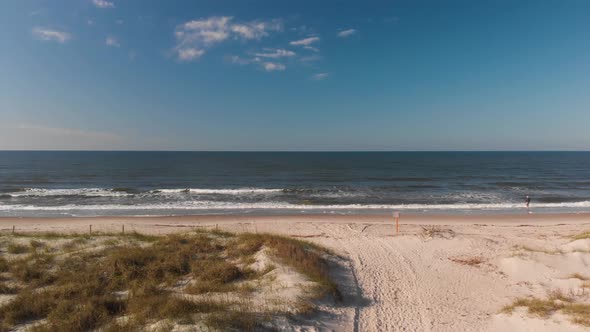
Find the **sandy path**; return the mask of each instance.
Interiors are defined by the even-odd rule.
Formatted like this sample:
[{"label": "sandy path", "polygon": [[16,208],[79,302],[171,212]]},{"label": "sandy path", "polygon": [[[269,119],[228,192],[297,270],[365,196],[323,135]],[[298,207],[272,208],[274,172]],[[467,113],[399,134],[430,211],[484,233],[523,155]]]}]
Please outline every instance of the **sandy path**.
[{"label": "sandy path", "polygon": [[[449,257],[471,254],[474,248],[487,245],[488,239],[467,239],[459,240],[435,239],[428,241],[416,235],[393,236],[392,228],[388,225],[375,225],[368,228],[362,225],[321,224],[317,226],[323,233],[332,235],[318,241],[322,244],[344,253],[350,259],[363,296],[368,303],[360,305],[358,321],[353,326],[354,331],[455,331],[473,329],[484,330],[485,321],[490,315],[490,308],[484,303],[474,305],[481,297],[493,299],[495,291],[502,293],[505,286],[490,279],[480,278],[475,268],[459,266],[449,261]],[[451,240],[456,249],[446,247]]]}]

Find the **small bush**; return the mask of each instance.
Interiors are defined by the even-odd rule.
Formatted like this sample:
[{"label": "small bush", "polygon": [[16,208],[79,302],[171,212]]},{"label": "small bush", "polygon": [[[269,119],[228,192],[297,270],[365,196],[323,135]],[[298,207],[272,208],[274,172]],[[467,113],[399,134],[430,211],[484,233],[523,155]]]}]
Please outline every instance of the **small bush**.
[{"label": "small bush", "polygon": [[9,286],[5,284],[6,283],[0,281],[0,294],[17,294],[19,290],[17,287]]},{"label": "small bush", "polygon": [[43,248],[45,247],[45,243],[44,243],[40,241],[35,240],[31,240],[29,244],[30,246],[30,251],[32,252],[36,252],[38,249]]},{"label": "small bush", "polygon": [[9,270],[9,266],[8,262],[5,258],[0,256],[0,273],[5,272],[7,272]]}]

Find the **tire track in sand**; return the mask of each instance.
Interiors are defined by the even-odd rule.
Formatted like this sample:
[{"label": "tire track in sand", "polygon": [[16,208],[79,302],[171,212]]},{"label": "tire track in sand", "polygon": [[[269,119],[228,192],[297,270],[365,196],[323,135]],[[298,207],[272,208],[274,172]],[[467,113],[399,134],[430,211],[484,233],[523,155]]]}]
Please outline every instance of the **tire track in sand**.
[{"label": "tire track in sand", "polygon": [[[354,331],[431,331],[431,326],[426,304],[428,299],[424,299],[425,294],[421,290],[417,281],[417,276],[410,260],[387,244],[393,238],[383,238],[354,228],[347,224],[320,225],[327,234],[334,234],[333,242],[336,246],[348,255],[359,291],[364,291],[360,297],[367,298],[372,302],[366,306],[359,305],[355,310],[355,316]],[[329,231],[326,227],[330,227]]]}]

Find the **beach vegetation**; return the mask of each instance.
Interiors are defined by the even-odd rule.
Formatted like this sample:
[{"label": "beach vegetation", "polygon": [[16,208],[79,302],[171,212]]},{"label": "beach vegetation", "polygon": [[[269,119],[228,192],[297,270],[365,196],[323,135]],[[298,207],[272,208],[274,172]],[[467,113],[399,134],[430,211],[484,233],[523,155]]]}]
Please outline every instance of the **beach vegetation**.
[{"label": "beach vegetation", "polygon": [[547,318],[557,312],[560,312],[569,316],[572,322],[585,326],[590,326],[590,304],[575,302],[573,297],[565,295],[559,291],[554,291],[546,299],[532,298],[517,298],[512,304],[505,306],[502,310],[503,313],[510,314],[518,307],[522,307],[526,308],[529,314],[543,318]]},{"label": "beach vegetation", "polygon": [[521,245],[523,246],[518,246],[514,247],[518,250],[522,250],[523,251],[541,253],[549,255],[554,255],[563,254],[564,252],[560,250],[555,249],[537,248],[525,245]]},{"label": "beach vegetation", "polygon": [[451,239],[455,237],[455,233],[452,229],[446,228],[436,225],[425,225],[427,226],[422,226],[422,236],[425,238],[429,239],[440,238],[447,239]]},{"label": "beach vegetation", "polygon": [[590,280],[590,277],[585,276],[580,273],[574,273],[568,276],[570,277],[567,278],[574,279],[578,279],[582,281],[586,281]]},{"label": "beach vegetation", "polygon": [[590,231],[586,231],[588,232],[585,232],[572,236],[573,239],[576,240],[590,239]]},{"label": "beach vegetation", "polygon": [[[152,236],[137,233],[77,235],[52,233],[48,235],[15,234],[15,237],[30,238],[28,246],[20,244],[19,255],[11,258],[0,256],[0,271],[7,279],[0,284],[0,293],[15,294],[14,299],[0,307],[0,331],[9,331],[20,325],[27,324],[31,331],[66,331],[89,330],[118,331],[141,330],[149,326],[168,331],[177,325],[197,325],[214,330],[254,330],[262,326],[272,326],[273,317],[282,316],[287,317],[312,312],[317,299],[329,296],[336,301],[342,300],[337,286],[328,273],[328,251],[316,245],[304,241],[267,234],[237,234],[215,231],[198,231],[187,234]],[[314,286],[301,288],[295,301],[265,307],[264,303],[282,302],[280,298],[259,301],[254,305],[250,298],[262,292],[259,286],[268,282],[271,288],[277,288],[274,272],[278,265],[296,271]],[[264,251],[273,263],[258,269],[250,267]],[[38,250],[51,246],[53,250]]]},{"label": "beach vegetation", "polygon": [[11,254],[23,254],[28,252],[30,248],[25,245],[18,243],[13,243],[15,242],[8,244],[7,248],[7,252]]},{"label": "beach vegetation", "polygon": [[474,256],[472,257],[454,257],[448,258],[452,261],[459,264],[463,265],[474,266],[478,266],[486,261],[485,260],[484,258],[479,256]]}]

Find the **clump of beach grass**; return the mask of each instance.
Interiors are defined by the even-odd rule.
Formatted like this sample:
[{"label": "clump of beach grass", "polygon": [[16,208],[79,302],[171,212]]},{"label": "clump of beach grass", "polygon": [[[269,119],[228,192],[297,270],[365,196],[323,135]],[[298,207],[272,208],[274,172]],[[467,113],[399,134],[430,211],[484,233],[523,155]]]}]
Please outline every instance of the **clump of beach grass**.
[{"label": "clump of beach grass", "polygon": [[574,279],[578,279],[582,281],[586,281],[590,280],[590,277],[585,276],[580,273],[574,273],[568,276],[568,278]]},{"label": "clump of beach grass", "polygon": [[[15,242],[8,245],[8,253],[20,254],[9,259],[0,255],[0,272],[7,276],[7,282],[0,283],[0,293],[16,294],[15,298],[0,308],[0,331],[9,331],[21,324],[32,324],[31,331],[57,331],[92,330],[115,331],[141,330],[154,324],[169,326],[198,323],[215,330],[253,330],[264,325],[274,316],[288,314],[261,307],[250,307],[249,302],[214,296],[219,293],[237,292],[241,294],[256,291],[255,287],[247,282],[261,278],[272,270],[255,271],[247,266],[256,260],[252,257],[265,248],[276,261],[297,271],[316,285],[312,292],[298,302],[298,308],[312,308],[314,300],[329,294],[338,301],[341,297],[336,283],[330,278],[325,257],[328,253],[325,249],[307,242],[268,234],[236,234],[214,231],[201,231],[188,234],[157,237],[137,233],[77,235],[53,233],[43,234],[14,234],[15,238],[30,238],[28,246]],[[41,250],[52,240],[67,240],[66,244],[54,251]],[[92,241],[103,236],[106,240]],[[73,251],[84,243],[84,248]]]},{"label": "clump of beach grass", "polygon": [[559,291],[554,291],[546,299],[532,298],[517,298],[512,304],[505,306],[502,310],[503,313],[509,314],[519,307],[526,307],[529,314],[543,318],[547,318],[559,311],[560,312],[569,316],[574,323],[586,326],[590,326],[590,304],[582,303],[576,303],[573,298],[573,297],[565,295]]},{"label": "clump of beach grass", "polygon": [[456,257],[448,258],[452,261],[459,264],[463,265],[474,266],[478,266],[484,262],[485,262],[484,258],[483,258],[479,256],[474,256],[472,257]]},{"label": "clump of beach grass", "polygon": [[450,239],[455,237],[455,233],[452,229],[444,228],[440,226],[436,225],[424,225],[426,226],[422,226],[422,236],[429,239],[438,238]]},{"label": "clump of beach grass", "polygon": [[590,239],[590,231],[586,231],[588,232],[585,232],[572,236],[572,239],[576,240],[589,239]]},{"label": "clump of beach grass", "polygon": [[7,248],[7,252],[11,254],[23,254],[29,252],[29,247],[28,247],[25,245],[18,243],[13,243],[15,242],[8,244]]},{"label": "clump of beach grass", "polygon": [[537,248],[525,245],[520,245],[522,246],[517,246],[513,247],[517,250],[520,250],[530,252],[541,253],[549,255],[554,255],[563,254],[564,252],[560,250],[556,249]]}]

